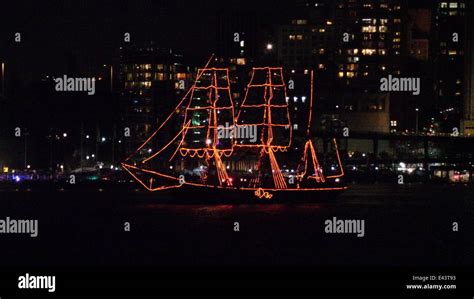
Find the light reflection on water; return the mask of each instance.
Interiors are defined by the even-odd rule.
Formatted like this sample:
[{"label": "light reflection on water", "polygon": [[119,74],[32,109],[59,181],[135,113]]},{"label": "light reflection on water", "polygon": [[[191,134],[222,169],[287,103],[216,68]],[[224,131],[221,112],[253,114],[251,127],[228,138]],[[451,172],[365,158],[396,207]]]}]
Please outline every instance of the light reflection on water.
[{"label": "light reflection on water", "polygon": [[166,204],[160,203],[158,204],[145,204],[136,206],[135,208],[144,212],[177,213],[190,214],[199,217],[227,215],[237,215],[241,214],[254,215],[277,215],[298,212],[307,212],[321,209],[321,205],[315,203],[307,204],[241,204],[237,205],[229,204],[207,205],[186,205]]}]

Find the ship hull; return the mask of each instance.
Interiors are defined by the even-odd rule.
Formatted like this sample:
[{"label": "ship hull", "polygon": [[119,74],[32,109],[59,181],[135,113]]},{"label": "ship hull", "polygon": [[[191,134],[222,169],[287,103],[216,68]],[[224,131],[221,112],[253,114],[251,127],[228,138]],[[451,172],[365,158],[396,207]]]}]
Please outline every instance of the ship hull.
[{"label": "ship hull", "polygon": [[276,190],[254,189],[234,189],[211,187],[200,187],[188,185],[184,185],[181,187],[170,190],[172,201],[182,203],[263,203],[286,202],[316,202],[336,200],[340,194],[348,188],[344,186],[331,186],[327,185],[312,189],[294,189]]}]

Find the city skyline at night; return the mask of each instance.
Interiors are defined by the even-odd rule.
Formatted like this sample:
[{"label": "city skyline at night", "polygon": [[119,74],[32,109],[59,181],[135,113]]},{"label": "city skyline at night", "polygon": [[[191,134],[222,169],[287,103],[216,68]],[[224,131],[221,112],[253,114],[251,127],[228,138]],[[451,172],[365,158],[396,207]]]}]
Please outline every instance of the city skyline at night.
[{"label": "city skyline at night", "polygon": [[298,298],[308,291],[315,296],[353,296],[376,294],[378,299],[438,294],[447,299],[473,295],[474,127],[474,0],[227,0],[137,0],[133,1],[89,0],[17,1],[0,4],[0,248],[0,298],[53,295],[136,297],[148,291],[156,296],[283,296]]}]

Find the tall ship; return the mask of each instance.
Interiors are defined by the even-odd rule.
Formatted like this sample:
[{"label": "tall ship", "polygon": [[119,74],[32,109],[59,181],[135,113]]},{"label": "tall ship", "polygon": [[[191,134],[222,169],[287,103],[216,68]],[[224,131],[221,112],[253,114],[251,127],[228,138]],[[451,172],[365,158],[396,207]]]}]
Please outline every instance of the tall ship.
[{"label": "tall ship", "polygon": [[253,199],[270,200],[298,198],[316,199],[345,190],[344,173],[336,139],[333,138],[318,146],[326,148],[324,159],[319,159],[317,138],[312,137],[313,81],[313,71],[311,78],[307,125],[304,135],[296,138],[290,115],[291,104],[287,95],[287,88],[281,67],[255,67],[251,70],[250,79],[245,89],[245,96],[240,105],[234,105],[228,68],[209,67],[211,59],[204,68],[198,69],[195,81],[170,115],[162,121],[156,131],[131,155],[122,163],[122,167],[139,183],[147,190],[157,192],[167,190],[175,191],[183,196],[206,196],[210,199]]}]

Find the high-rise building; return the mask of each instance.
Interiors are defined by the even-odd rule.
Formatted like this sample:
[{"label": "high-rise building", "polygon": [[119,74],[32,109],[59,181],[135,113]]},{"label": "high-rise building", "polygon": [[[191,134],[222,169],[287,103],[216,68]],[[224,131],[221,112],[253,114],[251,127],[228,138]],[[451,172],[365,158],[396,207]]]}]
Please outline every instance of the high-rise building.
[{"label": "high-rise building", "polygon": [[464,91],[464,116],[461,129],[463,133],[469,135],[474,135],[474,40],[472,37],[474,34],[473,25],[474,27],[474,5],[471,0],[466,3],[466,21],[465,23],[466,37],[471,37],[465,39],[465,44],[466,48],[465,53]]},{"label": "high-rise building", "polygon": [[432,27],[431,24],[432,17],[431,10],[427,8],[412,8],[408,10],[408,15],[409,17],[407,34],[408,52],[409,50],[408,56],[418,61],[422,61],[427,62],[430,56],[430,36]]},{"label": "high-rise building", "polygon": [[[286,24],[277,27],[277,51],[280,62],[289,69],[297,72],[303,72],[307,69],[315,71],[315,109],[337,118],[343,117],[346,122],[354,125],[354,130],[370,128],[361,122],[365,120],[379,124],[373,130],[388,132],[390,120],[388,116],[390,98],[380,92],[380,78],[390,75],[400,75],[406,48],[405,28],[406,20],[406,0],[339,0],[335,1],[323,0],[299,1],[301,7],[299,13],[294,14]],[[358,121],[351,120],[354,116]]]},{"label": "high-rise building", "polygon": [[300,8],[298,13],[294,13],[288,20],[286,24],[277,25],[276,32],[277,46],[276,50],[278,59],[284,67],[301,71],[311,68],[318,72],[318,75],[323,75],[325,71],[330,69],[325,63],[332,61],[334,52],[334,4],[329,1],[320,1],[307,1],[300,3]]},{"label": "high-rise building", "polygon": [[403,35],[404,29],[405,8],[403,0],[384,0],[380,1],[354,0],[338,0],[336,7],[336,33],[338,44],[336,60],[338,71],[337,76],[343,85],[364,87],[366,89],[378,91],[380,78],[389,74],[396,75],[401,74],[401,66],[403,46],[406,42]]},{"label": "high-rise building", "polygon": [[127,151],[132,151],[150,136],[160,123],[175,107],[188,88],[194,75],[194,69],[183,64],[183,57],[172,50],[158,47],[152,43],[147,45],[124,47],[121,50],[120,79],[121,85],[121,107],[124,126],[130,128]]},{"label": "high-rise building", "polygon": [[[335,31],[337,46],[335,57],[337,91],[335,97],[335,102],[331,108],[338,112],[342,121],[347,123],[352,130],[365,131],[389,132],[390,124],[401,124],[397,115],[390,115],[390,108],[391,102],[396,102],[393,96],[380,91],[380,79],[389,75],[400,76],[406,51],[406,40],[405,31],[407,6],[404,0],[365,1],[359,0],[338,0],[335,6]],[[392,126],[392,130],[397,130],[396,126]]]},{"label": "high-rise building", "polygon": [[444,118],[444,129],[449,132],[454,128],[459,128],[460,122],[463,113],[463,81],[465,54],[465,44],[464,40],[471,38],[465,33],[466,11],[466,1],[462,0],[451,1],[437,0],[435,10],[435,31],[433,44],[434,52],[434,63],[435,67],[434,74],[435,75],[436,107],[439,112]]}]

